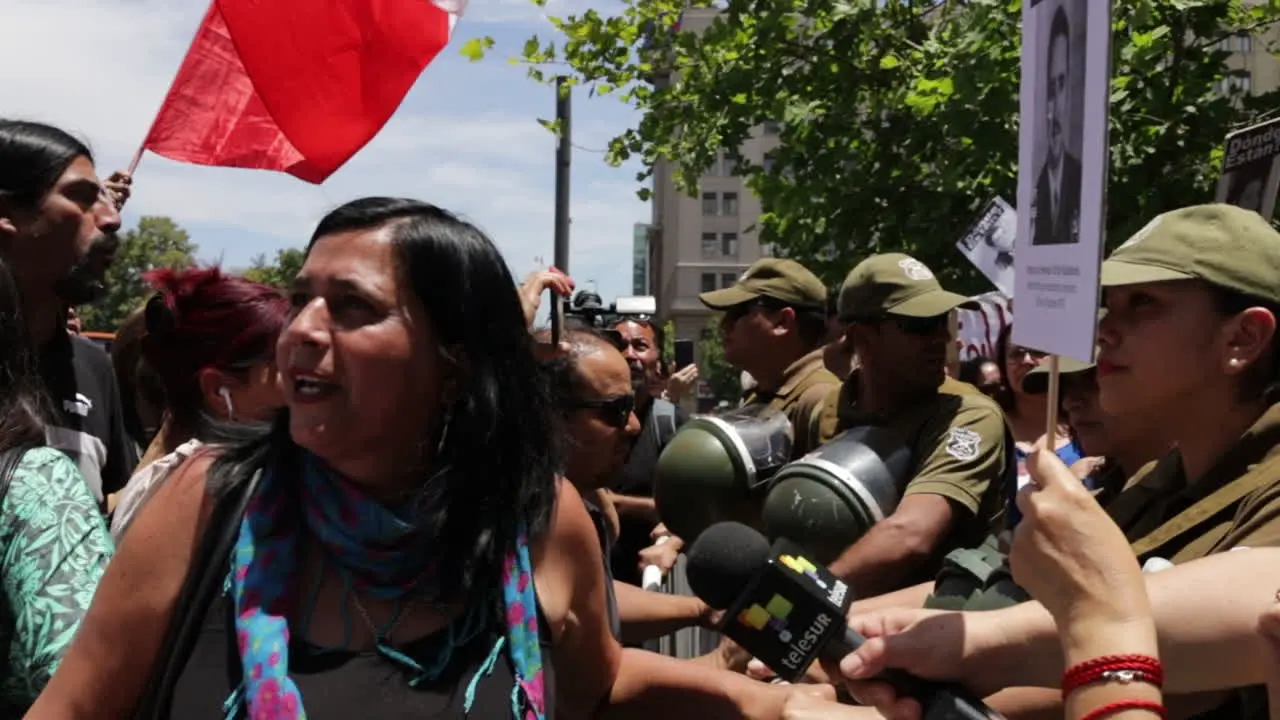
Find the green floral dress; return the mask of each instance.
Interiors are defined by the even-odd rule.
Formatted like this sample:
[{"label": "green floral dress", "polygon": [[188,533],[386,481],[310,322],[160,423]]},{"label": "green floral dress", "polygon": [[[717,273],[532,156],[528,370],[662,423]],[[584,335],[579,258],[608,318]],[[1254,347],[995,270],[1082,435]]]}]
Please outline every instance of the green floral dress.
[{"label": "green floral dress", "polygon": [[0,503],[0,638],[0,646],[8,649],[8,663],[0,683],[0,718],[21,717],[48,682],[80,624],[113,552],[113,543],[93,495],[73,461],[57,450],[42,446],[25,452]]}]

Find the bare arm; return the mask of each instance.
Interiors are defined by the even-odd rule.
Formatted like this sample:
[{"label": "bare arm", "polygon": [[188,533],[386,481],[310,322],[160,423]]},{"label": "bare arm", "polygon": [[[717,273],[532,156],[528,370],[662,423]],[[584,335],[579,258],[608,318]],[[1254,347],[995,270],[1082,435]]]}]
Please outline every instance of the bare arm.
[{"label": "bare arm", "polygon": [[655,500],[651,497],[624,495],[609,491],[605,491],[620,516],[635,517],[649,521],[657,525],[658,517]]},{"label": "bare arm", "polygon": [[858,599],[851,606],[848,613],[849,617],[853,617],[859,614],[896,607],[921,608],[934,589],[935,584],[932,580],[917,585],[887,593]]},{"label": "bare arm", "polygon": [[785,687],[768,685],[698,664],[642,651],[622,648],[610,633],[606,614],[603,563],[595,530],[575,488],[562,480],[553,527],[534,558],[540,599],[553,627],[558,717],[574,720],[589,718],[650,718],[664,714],[704,718],[780,718],[782,706],[790,691]]},{"label": "bare arm", "polygon": [[864,595],[877,595],[900,589],[906,578],[933,555],[951,528],[955,513],[950,500],[939,495],[921,493],[906,496],[892,515],[876,524],[830,566],[830,570]]},{"label": "bare arm", "polygon": [[[1270,658],[1265,640],[1259,631],[1259,617],[1276,602],[1276,592],[1280,585],[1280,548],[1255,548],[1245,551],[1221,553],[1144,577],[1158,634],[1160,656],[1166,668],[1165,690],[1177,693],[1201,692],[1264,683]],[[1018,639],[997,651],[1000,665],[1012,674],[1005,682],[1046,687],[1056,686],[1063,671],[1059,634],[1050,615],[1037,603],[1027,603],[991,614]]]},{"label": "bare arm", "polygon": [[631,645],[667,635],[684,628],[694,626],[708,626],[712,610],[696,597],[650,592],[624,582],[614,581],[614,590],[622,626],[623,641]]}]

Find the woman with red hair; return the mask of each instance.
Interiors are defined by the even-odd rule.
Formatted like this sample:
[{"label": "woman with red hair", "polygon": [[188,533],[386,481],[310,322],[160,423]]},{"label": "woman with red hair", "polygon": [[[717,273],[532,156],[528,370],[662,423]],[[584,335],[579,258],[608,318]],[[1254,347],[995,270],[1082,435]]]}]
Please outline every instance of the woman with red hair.
[{"label": "woman with red hair", "polygon": [[160,269],[147,274],[147,280],[157,291],[145,308],[146,332],[141,342],[143,359],[149,370],[159,378],[165,397],[164,422],[145,458],[120,495],[111,524],[112,533],[118,541],[137,511],[164,479],[208,439],[210,429],[216,422],[266,422],[283,403],[274,356],[276,340],[289,319],[289,302],[278,289],[222,273],[217,267],[180,270]]}]

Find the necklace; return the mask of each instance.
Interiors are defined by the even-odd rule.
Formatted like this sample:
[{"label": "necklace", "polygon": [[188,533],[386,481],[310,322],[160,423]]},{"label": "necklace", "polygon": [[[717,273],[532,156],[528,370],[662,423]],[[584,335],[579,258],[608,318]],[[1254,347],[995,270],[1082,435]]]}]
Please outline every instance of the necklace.
[{"label": "necklace", "polygon": [[416,605],[416,600],[405,603],[400,600],[396,601],[395,610],[392,616],[381,631],[374,624],[369,613],[359,597],[359,593],[352,589],[350,595],[354,606],[374,638],[376,644],[390,643],[393,633],[409,609]]}]

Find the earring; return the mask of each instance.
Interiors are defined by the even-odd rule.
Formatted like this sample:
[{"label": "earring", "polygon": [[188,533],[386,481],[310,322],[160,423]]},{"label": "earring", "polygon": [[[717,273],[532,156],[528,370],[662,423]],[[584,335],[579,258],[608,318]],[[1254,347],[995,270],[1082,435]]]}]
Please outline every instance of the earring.
[{"label": "earring", "polygon": [[1241,360],[1238,358],[1233,358],[1229,360],[1229,365],[1232,367],[1237,367],[1241,364]]},{"label": "earring", "polygon": [[234,408],[230,392],[227,387],[224,386],[219,388],[218,393],[223,400],[226,408],[229,420],[234,420]]}]

